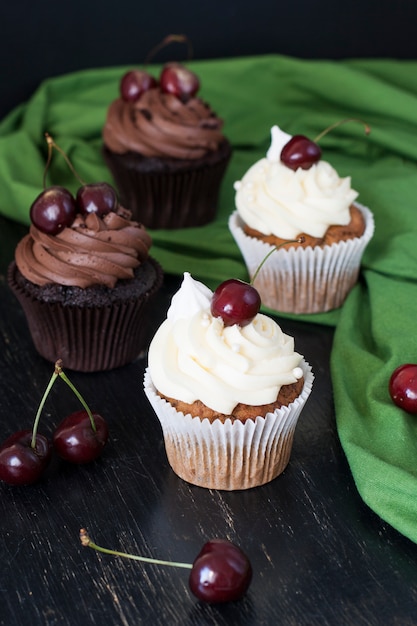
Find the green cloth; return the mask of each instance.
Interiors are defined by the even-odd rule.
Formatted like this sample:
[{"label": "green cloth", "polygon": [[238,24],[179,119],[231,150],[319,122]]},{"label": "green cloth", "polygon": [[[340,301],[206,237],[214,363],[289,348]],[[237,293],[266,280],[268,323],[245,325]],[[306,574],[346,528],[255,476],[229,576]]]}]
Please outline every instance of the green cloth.
[{"label": "green cloth", "polygon": [[[233,144],[234,154],[222,188],[218,218],[213,224],[199,229],[172,231],[151,231],[154,241],[153,254],[170,273],[181,274],[186,270],[212,287],[228,277],[247,278],[245,266],[226,225],[233,206],[233,185],[253,162],[264,156],[270,141],[270,126],[277,124],[290,134],[304,134],[313,138],[335,121],[353,117],[365,120],[373,129],[367,138],[361,124],[349,123],[338,128],[321,140],[324,157],[344,176],[349,175],[362,203],[372,208],[377,230],[364,255],[360,280],[340,310],[324,314],[299,317],[311,323],[317,322],[336,326],[331,366],[338,432],[359,492],[367,504],[380,516],[412,540],[417,542],[417,420],[391,404],[387,383],[394,368],[407,361],[417,361],[417,337],[414,306],[417,302],[417,143],[417,61],[357,60],[338,62],[298,60],[275,55],[227,60],[202,61],[189,64],[202,78],[202,95],[225,120],[225,132]],[[26,105],[21,105],[0,123],[0,213],[27,224],[29,206],[41,190],[46,151],[44,132],[48,131],[67,153],[82,178],[87,181],[112,180],[100,157],[101,131],[109,102],[118,95],[118,81],[126,67],[77,72],[44,82]],[[47,183],[61,184],[75,191],[77,182],[60,155],[55,152]]]}]

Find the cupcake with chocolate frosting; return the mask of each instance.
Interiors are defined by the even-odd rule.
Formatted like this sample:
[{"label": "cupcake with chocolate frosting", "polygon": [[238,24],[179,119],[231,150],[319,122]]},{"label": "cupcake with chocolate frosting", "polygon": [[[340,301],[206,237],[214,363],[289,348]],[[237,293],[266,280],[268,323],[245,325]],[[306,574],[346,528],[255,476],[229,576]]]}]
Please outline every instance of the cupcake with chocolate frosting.
[{"label": "cupcake with chocolate frosting", "polygon": [[151,238],[142,225],[131,219],[131,213],[119,205],[115,210],[101,216],[95,213],[77,214],[73,222],[55,234],[47,234],[32,224],[29,233],[16,245],[15,258],[8,268],[8,282],[23,308],[35,347],[41,356],[52,362],[60,358],[68,369],[88,372],[111,369],[132,362],[147,346],[152,329],[147,326],[152,299],[162,283],[162,268],[149,254]]},{"label": "cupcake with chocolate frosting", "polygon": [[[213,220],[216,214],[221,183],[231,155],[231,147],[223,132],[223,122],[214,112],[209,105],[196,95],[200,84],[197,77],[186,68],[177,64],[169,64],[162,72],[158,83],[153,79],[148,82],[145,90],[138,93],[133,99],[121,89],[122,95],[110,104],[103,130],[103,155],[116,183],[122,203],[132,211],[134,218],[144,223],[146,227],[171,229],[204,225]],[[165,70],[181,72],[180,76],[192,81],[196,88],[186,91],[179,80],[173,90],[164,78]]]}]

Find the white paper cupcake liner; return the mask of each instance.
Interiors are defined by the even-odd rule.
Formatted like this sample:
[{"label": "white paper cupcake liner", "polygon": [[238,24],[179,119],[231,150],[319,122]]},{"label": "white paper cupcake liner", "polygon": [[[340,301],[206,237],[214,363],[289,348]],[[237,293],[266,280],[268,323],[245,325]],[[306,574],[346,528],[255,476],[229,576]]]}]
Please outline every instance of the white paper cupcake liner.
[{"label": "white paper cupcake liner", "polygon": [[301,364],[304,375],[304,385],[301,394],[290,405],[245,422],[227,420],[223,423],[218,419],[213,422],[179,412],[157,394],[148,369],[146,370],[144,380],[144,391],[161,423],[168,460],[174,472],[184,480],[195,485],[207,488],[223,490],[236,490],[247,489],[267,483],[282,473],[289,462],[295,428],[302,409],[310,394],[314,378],[310,365],[304,359]]},{"label": "white paper cupcake liner", "polygon": [[[321,247],[292,247],[288,249],[281,248],[275,251],[263,265],[257,277],[255,286],[260,294],[263,304],[273,310],[294,313],[314,313],[327,311],[340,307],[357,281],[362,255],[374,232],[374,219],[370,210],[365,206],[355,203],[362,213],[366,224],[364,234],[360,237]],[[250,276],[252,277],[261,263],[274,246],[246,234],[243,229],[243,223],[237,211],[234,211],[229,219],[229,228],[242,254]]]}]

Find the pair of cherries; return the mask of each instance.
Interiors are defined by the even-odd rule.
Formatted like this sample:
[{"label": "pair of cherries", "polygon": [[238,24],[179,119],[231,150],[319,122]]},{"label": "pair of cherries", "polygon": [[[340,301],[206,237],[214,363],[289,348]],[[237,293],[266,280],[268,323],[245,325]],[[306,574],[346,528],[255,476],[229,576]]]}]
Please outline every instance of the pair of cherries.
[{"label": "pair of cherries", "polygon": [[[196,74],[195,74],[182,64],[176,62],[172,62],[164,65],[160,74],[158,80],[145,70],[131,70],[124,74],[120,82],[120,95],[125,102],[136,103],[144,93],[151,89],[158,88],[165,94],[171,94],[183,102],[185,102],[194,97],[200,88],[200,81]],[[171,34],[167,36],[148,53],[144,65],[146,66],[157,53],[168,45],[174,43],[186,44],[188,48],[188,59],[192,58],[192,46],[191,42],[185,34]]]},{"label": "pair of cherries", "polygon": [[[61,458],[72,463],[83,464],[91,462],[98,458],[107,442],[109,433],[107,423],[99,413],[92,413],[82,396],[62,370],[61,361],[57,361],[53,374],[42,398],[31,430],[21,430],[8,437],[0,447],[0,480],[10,485],[17,486],[32,484],[39,480],[50,463],[53,448]],[[51,388],[59,376],[69,386],[80,401],[84,408],[69,415],[58,425],[53,434],[53,446],[48,438],[37,432],[42,410]]]},{"label": "pair of cherries", "polygon": [[30,210],[30,219],[34,226],[43,233],[50,235],[57,235],[63,228],[71,226],[77,213],[84,215],[95,212],[100,218],[112,211],[117,211],[118,201],[116,193],[112,186],[104,182],[100,183],[84,184],[79,188],[75,197],[65,188],[61,186],[52,186],[42,191],[32,204]]},{"label": "pair of cherries", "polygon": [[[79,176],[66,153],[52,138],[49,133],[45,133],[45,137],[48,147],[48,156],[44,172],[43,181],[44,190],[40,193],[31,205],[29,214],[32,224],[41,232],[50,235],[55,235],[65,228],[71,226],[77,214],[86,215],[94,213],[101,217],[112,211],[118,211],[118,200],[116,192],[112,186],[105,182],[86,184]],[[63,156],[68,166],[81,185],[75,197],[65,188],[61,186],[54,186],[46,187],[46,177],[52,156],[52,152],[54,148]]]},{"label": "pair of cherries", "polygon": [[157,87],[164,93],[173,95],[182,101],[186,101],[195,96],[200,87],[200,82],[197,75],[180,63],[167,63],[163,68],[157,81],[154,77],[144,70],[130,70],[123,76],[120,82],[120,95],[124,101],[133,103],[138,101],[144,92]]}]

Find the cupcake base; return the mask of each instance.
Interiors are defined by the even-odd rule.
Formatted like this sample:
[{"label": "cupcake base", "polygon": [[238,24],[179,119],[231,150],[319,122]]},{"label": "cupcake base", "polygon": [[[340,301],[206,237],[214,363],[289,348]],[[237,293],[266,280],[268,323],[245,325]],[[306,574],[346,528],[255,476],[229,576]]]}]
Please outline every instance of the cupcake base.
[{"label": "cupcake base", "polygon": [[271,413],[248,420],[244,423],[227,419],[223,422],[218,419],[213,422],[176,411],[168,402],[159,396],[152,382],[149,370],[145,371],[144,390],[161,423],[168,460],[174,472],[182,479],[192,484],[207,488],[223,490],[239,490],[253,488],[271,481],[284,471],[290,459],[295,428],[302,409],[311,391],[314,377],[310,365],[304,361],[301,364],[304,376],[304,386],[300,396],[289,405],[280,408]]},{"label": "cupcake base", "polygon": [[133,218],[151,229],[172,229],[202,226],[212,221],[216,216],[220,186],[231,156],[231,147],[228,141],[224,141],[216,152],[210,153],[198,160],[184,160],[169,158],[152,158],[133,153],[119,154],[114,153],[104,146],[103,157],[112,174],[119,192],[121,204],[132,211]]},{"label": "cupcake base", "polygon": [[162,285],[163,273],[159,263],[150,258],[138,268],[137,275],[129,281],[123,281],[113,289],[103,287],[82,289],[76,288],[61,288],[54,286],[39,287],[24,279],[13,261],[8,268],[8,283],[23,308],[35,348],[42,357],[52,362],[62,359],[65,369],[87,372],[107,370],[122,366],[134,360],[148,346],[152,331],[148,326],[149,308],[154,296]]},{"label": "cupcake base", "polygon": [[[294,247],[276,250],[262,267],[256,279],[255,287],[259,291],[263,304],[273,310],[292,313],[315,313],[328,311],[340,307],[357,281],[362,256],[366,246],[374,233],[374,219],[369,209],[355,202],[365,218],[365,230],[362,236],[319,247]],[[252,277],[261,263],[273,248],[270,244],[249,236],[244,232],[243,223],[237,211],[234,211],[229,219],[229,228],[242,254],[250,276]]]}]

